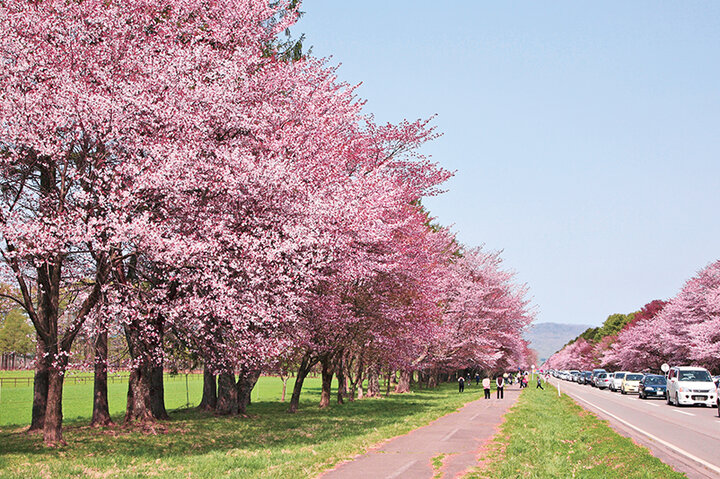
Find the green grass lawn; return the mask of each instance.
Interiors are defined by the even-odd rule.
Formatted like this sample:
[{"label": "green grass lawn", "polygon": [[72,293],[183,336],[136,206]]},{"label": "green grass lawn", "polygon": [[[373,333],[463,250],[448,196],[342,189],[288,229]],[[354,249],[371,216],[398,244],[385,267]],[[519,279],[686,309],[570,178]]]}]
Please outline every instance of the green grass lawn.
[{"label": "green grass lawn", "polygon": [[555,389],[547,387],[545,391],[533,388],[525,389],[517,403],[506,416],[506,422],[502,425],[500,434],[493,441],[485,458],[485,466],[468,477],[473,478],[518,478],[547,479],[567,478],[626,479],[667,479],[687,477],[675,471],[650,454],[648,450],[621,436],[611,429],[606,421],[599,419],[576,404],[566,394],[559,398]]},{"label": "green grass lawn", "polygon": [[[293,415],[286,413],[287,403],[279,403],[281,380],[264,376],[253,395],[248,417],[218,417],[189,408],[171,411],[172,420],[160,423],[154,434],[118,426],[94,429],[86,426],[90,413],[91,384],[68,386],[65,391],[69,397],[73,387],[87,387],[88,391],[78,391],[78,403],[64,406],[75,416],[68,415],[64,434],[69,446],[53,450],[44,450],[40,436],[23,433],[21,426],[0,427],[0,476],[9,478],[91,476],[98,477],[143,477],[149,475],[169,477],[308,478],[345,459],[349,459],[377,442],[408,432],[458,408],[466,402],[481,397],[482,388],[467,388],[465,394],[458,394],[456,384],[445,384],[434,390],[421,390],[402,395],[392,394],[389,398],[361,400],[320,410],[317,406],[320,394],[320,379],[306,379],[300,412]],[[169,407],[185,405],[185,381],[166,381],[166,401]],[[124,403],[117,396],[124,393],[126,385],[116,384],[117,390],[111,388],[110,399],[114,417],[120,420]],[[202,381],[198,379],[189,383],[193,393],[191,404],[199,403]],[[3,401],[10,390],[3,390]]]},{"label": "green grass lawn", "polygon": [[[24,384],[20,386],[4,386],[0,392],[0,427],[11,426],[28,426],[31,419],[31,407],[33,395],[33,386]],[[64,384],[63,393],[63,415],[66,422],[88,421],[92,414],[93,383],[90,375],[88,382],[78,383],[68,381]],[[191,405],[199,403],[202,395],[202,374],[188,375],[187,389],[184,375],[166,375],[165,386],[166,408],[173,409],[186,406],[188,396]],[[108,398],[111,415],[115,418],[119,418],[124,412],[126,403],[127,387],[127,373],[121,382],[109,382],[108,387]],[[278,378],[264,378],[253,396],[274,393],[278,389],[278,399],[281,382]],[[274,382],[279,383],[276,388]]]}]

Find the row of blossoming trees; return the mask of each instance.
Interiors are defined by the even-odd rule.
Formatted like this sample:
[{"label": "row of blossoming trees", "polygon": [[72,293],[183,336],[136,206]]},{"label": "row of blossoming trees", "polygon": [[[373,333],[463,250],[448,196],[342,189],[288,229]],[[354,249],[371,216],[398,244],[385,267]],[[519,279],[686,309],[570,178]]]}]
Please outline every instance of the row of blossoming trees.
[{"label": "row of blossoming trees", "polygon": [[132,361],[125,421],[150,421],[168,416],[163,405],[162,371],[168,343],[200,359],[205,366],[204,407],[222,413],[242,413],[262,368],[297,368],[290,410],[297,410],[302,381],[314,367],[323,373],[323,404],[328,404],[333,374],[353,392],[367,379],[369,390],[377,390],[380,371],[401,371],[401,391],[415,370],[432,383],[439,373],[470,367],[490,369],[524,366],[530,354],[520,332],[532,320],[523,289],[501,268],[498,254],[459,247],[450,231],[432,225],[419,200],[435,193],[450,174],[416,153],[418,147],[436,135],[425,120],[380,126],[361,113],[362,104],[323,61],[306,56],[288,62],[280,53],[278,36],[297,18],[293,7],[264,0],[82,0],[6,0],[0,4],[0,189],[1,281],[14,286],[2,295],[22,307],[36,330],[37,344],[32,429],[42,429],[46,445],[62,443],[62,397],[64,372],[73,365],[73,344],[78,337],[93,338],[95,359],[94,424],[107,423],[107,338],[124,337]]},{"label": "row of blossoming trees", "polygon": [[644,306],[640,311],[627,316],[627,322],[619,332],[587,338],[582,335],[549,358],[544,367],[556,369],[590,369],[594,367],[639,371],[650,370],[658,372],[662,364],[678,365],[693,364],[703,366],[714,372],[720,371],[720,260],[708,265],[695,276],[687,281],[679,293],[667,302],[656,300]]}]

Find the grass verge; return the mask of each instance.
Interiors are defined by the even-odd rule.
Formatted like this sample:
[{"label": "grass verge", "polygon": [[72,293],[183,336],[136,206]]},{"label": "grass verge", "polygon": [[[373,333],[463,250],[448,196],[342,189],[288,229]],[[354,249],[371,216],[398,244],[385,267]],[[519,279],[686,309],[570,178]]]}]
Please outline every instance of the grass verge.
[{"label": "grass verge", "polygon": [[490,445],[483,462],[484,466],[469,475],[472,479],[499,478],[521,478],[544,479],[568,478],[599,479],[665,479],[686,478],[684,474],[678,473],[655,457],[645,448],[637,445],[631,440],[620,435],[610,428],[607,422],[586,411],[565,395],[558,399],[556,389],[550,388],[543,390],[528,387],[507,415],[500,432]]},{"label": "grass verge", "polygon": [[42,447],[41,436],[24,434],[20,428],[0,428],[0,477],[16,478],[51,477],[174,477],[309,478],[341,461],[350,458],[382,440],[406,433],[458,408],[467,402],[481,397],[482,388],[467,390],[464,394],[458,394],[455,384],[445,384],[434,390],[422,390],[381,399],[366,399],[321,410],[317,408],[321,385],[317,379],[305,390],[300,412],[293,415],[286,413],[287,404],[272,400],[253,401],[247,417],[216,417],[190,408],[171,411],[172,420],[160,423],[156,434],[146,434],[119,426],[95,429],[85,426],[86,422],[70,421],[64,431],[68,446],[49,451]]}]

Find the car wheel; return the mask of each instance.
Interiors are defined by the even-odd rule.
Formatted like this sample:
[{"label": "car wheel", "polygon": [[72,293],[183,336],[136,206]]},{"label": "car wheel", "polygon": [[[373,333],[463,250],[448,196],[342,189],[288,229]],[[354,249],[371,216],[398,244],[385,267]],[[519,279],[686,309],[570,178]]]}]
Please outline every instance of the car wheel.
[{"label": "car wheel", "polygon": [[675,406],[680,407],[682,406],[679,401],[679,397],[677,392],[675,395]]}]

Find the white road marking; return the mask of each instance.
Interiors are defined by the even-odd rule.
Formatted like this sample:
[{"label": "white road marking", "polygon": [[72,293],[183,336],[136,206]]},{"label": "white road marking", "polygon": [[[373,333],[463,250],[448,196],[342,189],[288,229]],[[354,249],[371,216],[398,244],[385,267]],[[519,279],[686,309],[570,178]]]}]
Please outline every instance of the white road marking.
[{"label": "white road marking", "polygon": [[695,416],[695,414],[682,411],[675,409],[672,410],[675,411],[675,412],[691,416]]},{"label": "white road marking", "polygon": [[386,479],[393,479],[398,477],[406,471],[416,463],[418,462],[418,460],[414,460],[399,469],[394,473],[386,477]]},{"label": "white road marking", "polygon": [[478,413],[476,414],[472,417],[470,419],[471,421],[477,418],[480,414],[481,413]]},{"label": "white road marking", "polygon": [[440,440],[443,441],[445,441],[449,439],[451,437],[457,432],[458,432],[459,428],[456,428],[453,430]]},{"label": "white road marking", "polygon": [[710,463],[682,449],[659,438],[610,413],[588,401],[577,396],[573,397],[588,404],[598,410],[627,426],[643,434],[649,438],[702,465],[719,474],[720,474],[720,467]]},{"label": "white road marking", "polygon": [[658,404],[646,403],[647,404],[654,407],[660,407]]}]

